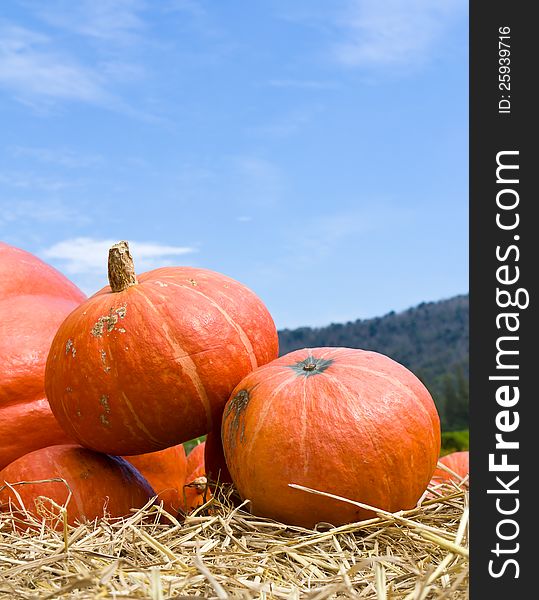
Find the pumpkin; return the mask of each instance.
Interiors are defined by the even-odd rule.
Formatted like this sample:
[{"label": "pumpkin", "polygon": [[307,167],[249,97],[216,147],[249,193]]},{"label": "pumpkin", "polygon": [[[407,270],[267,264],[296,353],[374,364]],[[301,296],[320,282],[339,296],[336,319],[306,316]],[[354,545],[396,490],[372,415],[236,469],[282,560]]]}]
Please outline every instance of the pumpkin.
[{"label": "pumpkin", "polygon": [[217,432],[211,432],[207,434],[204,449],[204,462],[207,475],[210,481],[222,483],[232,483],[232,479],[227,466],[224,455],[220,432],[220,430]]},{"label": "pumpkin", "polygon": [[198,443],[191,449],[187,455],[187,464],[186,471],[187,477],[193,472],[201,466],[204,468],[205,444],[206,444],[205,440]]},{"label": "pumpkin", "polygon": [[[134,467],[122,458],[106,455],[72,444],[64,444],[38,449],[19,458],[0,471],[0,506],[2,510],[13,510],[18,513],[23,509],[16,494],[18,494],[28,512],[39,518],[47,513],[58,514],[58,508],[41,497],[49,498],[58,505],[65,505],[69,495],[68,485],[72,495],[67,505],[67,521],[72,524],[105,516],[114,517],[128,516],[131,508],[139,508],[145,505],[155,494],[151,486]],[[60,478],[65,480],[66,484],[61,481],[45,481]],[[51,526],[59,526],[58,522],[52,519]],[[16,484],[23,481],[32,483]]]},{"label": "pumpkin", "polygon": [[187,470],[187,462],[184,448],[181,444],[157,452],[123,457],[137,469],[150,484],[158,496],[158,500],[162,501],[165,509],[172,514],[176,513],[183,505],[183,488],[186,480]]},{"label": "pumpkin", "polygon": [[261,300],[245,286],[226,276],[204,269],[185,267],[162,267],[136,277],[128,245],[122,241],[112,247],[109,256],[109,286],[102,289],[73,311],[60,326],[52,344],[47,363],[45,385],[52,411],[64,429],[82,445],[108,454],[131,455],[157,451],[203,435],[220,423],[223,408],[233,388],[248,372],[276,357],[278,352],[278,337],[273,320]]},{"label": "pumpkin", "polygon": [[19,457],[41,447],[72,441],[53,416],[45,396],[44,384],[45,364],[50,345],[57,328],[64,319],[86,297],[79,289],[56,270],[28,252],[0,242],[0,470]]},{"label": "pumpkin", "polygon": [[224,410],[222,436],[225,458],[234,483],[242,498],[250,500],[252,513],[300,526],[312,527],[320,521],[339,525],[371,517],[372,510],[293,488],[288,484],[297,484],[388,511],[413,508],[426,488],[435,469],[440,449],[440,420],[432,398],[419,379],[403,366],[384,355],[357,349],[339,348],[313,348],[291,352],[250,373],[238,384]]},{"label": "pumpkin", "polygon": [[[469,451],[455,451],[439,458],[439,462],[451,470],[455,475],[449,473],[441,468],[437,468],[434,473],[432,481],[434,483],[440,483],[444,481],[451,481],[451,480],[459,482],[469,476]],[[464,485],[468,485],[467,480]]]}]

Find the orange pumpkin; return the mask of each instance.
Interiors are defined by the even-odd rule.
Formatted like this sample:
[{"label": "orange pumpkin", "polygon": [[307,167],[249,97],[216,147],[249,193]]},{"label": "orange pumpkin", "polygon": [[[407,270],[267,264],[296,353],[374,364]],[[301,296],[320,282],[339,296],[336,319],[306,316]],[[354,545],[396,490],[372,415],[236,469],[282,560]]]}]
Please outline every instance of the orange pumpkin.
[{"label": "orange pumpkin", "polygon": [[196,444],[187,455],[186,477],[188,477],[196,470],[200,467],[204,468],[205,446],[207,442],[203,441]]},{"label": "orange pumpkin", "polygon": [[435,469],[440,449],[440,422],[433,400],[425,387],[409,370],[387,357],[377,353],[345,348],[315,348],[295,351],[259,368],[245,377],[234,390],[224,412],[222,434],[225,457],[231,476],[242,498],[250,500],[252,512],[287,523],[311,527],[322,520],[337,525],[367,518],[373,515],[371,511],[340,501],[292,488],[287,484],[298,484],[389,511],[413,508],[426,488]]},{"label": "orange pumpkin", "polygon": [[158,495],[158,500],[163,501],[164,508],[171,514],[177,513],[183,505],[183,488],[186,482],[187,468],[187,462],[184,448],[181,444],[157,452],[123,457],[137,469],[150,484]]},{"label": "orange pumpkin", "polygon": [[[434,483],[438,483],[451,480],[459,482],[464,479],[469,475],[469,451],[456,451],[458,452],[453,452],[439,458],[439,462],[441,463],[453,471],[457,477],[440,468],[437,468],[434,473],[432,481]],[[465,485],[469,484],[466,480]]]},{"label": "orange pumpkin", "polygon": [[[49,498],[62,507],[68,499],[69,491],[66,485],[60,481],[41,481],[61,478],[66,481],[72,494],[67,507],[67,520],[71,524],[106,516],[114,517],[129,516],[131,508],[141,508],[156,494],[150,485],[135,468],[122,458],[105,455],[73,444],[52,446],[36,450],[19,458],[0,471],[0,507],[4,510],[22,511],[17,495],[13,491],[17,492],[27,510],[35,516],[43,516],[43,511],[58,515],[58,508],[39,497]],[[15,484],[23,481],[36,483]],[[8,487],[6,483],[12,484],[12,488]]]},{"label": "orange pumpkin", "polygon": [[70,314],[60,327],[53,341],[46,368],[46,391],[53,412],[65,430],[84,446],[110,454],[129,455],[152,452],[184,442],[204,434],[219,425],[223,408],[234,386],[252,369],[275,358],[278,352],[278,337],[272,318],[259,298],[245,286],[230,278],[208,270],[188,267],[165,267],[136,276],[127,244],[122,242],[112,248],[109,257],[109,286],[98,292]]},{"label": "orange pumpkin", "polygon": [[24,454],[46,446],[72,441],[53,416],[45,396],[44,383],[45,363],[52,339],[62,320],[86,297],[79,289],[56,270],[28,252],[0,242],[0,469]]}]

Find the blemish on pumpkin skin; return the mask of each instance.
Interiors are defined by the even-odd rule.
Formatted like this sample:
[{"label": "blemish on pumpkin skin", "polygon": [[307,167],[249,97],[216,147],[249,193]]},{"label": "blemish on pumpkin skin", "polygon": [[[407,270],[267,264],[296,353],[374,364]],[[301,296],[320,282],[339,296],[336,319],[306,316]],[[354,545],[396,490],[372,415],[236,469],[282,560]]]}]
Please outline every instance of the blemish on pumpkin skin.
[{"label": "blemish on pumpkin skin", "polygon": [[105,331],[109,332],[109,333],[115,329],[115,325],[118,323],[119,319],[123,319],[126,315],[128,306],[124,305],[115,309],[110,308],[109,315],[107,315],[100,317],[92,328],[91,333],[94,337],[102,337]]},{"label": "blemish on pumpkin skin", "polygon": [[72,339],[68,339],[65,346],[65,352],[66,356],[70,351],[71,353],[73,358],[75,358],[76,353],[76,349],[75,349],[73,340]]},{"label": "blemish on pumpkin skin", "polygon": [[105,350],[101,350],[100,353],[101,357],[101,361],[104,366],[104,372],[106,373],[110,372],[111,368],[107,364],[107,356]]},{"label": "blemish on pumpkin skin", "polygon": [[190,278],[188,280],[191,284],[191,285],[195,287],[198,286],[198,282],[194,279]]},{"label": "blemish on pumpkin skin", "polygon": [[160,281],[155,281],[155,284],[160,286],[161,287],[168,287],[168,284],[164,283]]},{"label": "blemish on pumpkin skin", "polygon": [[102,424],[106,427],[110,427],[110,422],[108,418],[108,416],[110,413],[110,407],[108,401],[108,396],[104,395],[102,395],[99,401],[102,406],[103,406],[104,411],[99,417]]},{"label": "blemish on pumpkin skin", "polygon": [[228,444],[231,448],[235,447],[239,431],[239,439],[243,444],[245,431],[245,423],[244,414],[250,399],[248,390],[242,389],[231,400],[224,412],[224,418],[226,419],[232,414],[231,421],[228,430]]}]

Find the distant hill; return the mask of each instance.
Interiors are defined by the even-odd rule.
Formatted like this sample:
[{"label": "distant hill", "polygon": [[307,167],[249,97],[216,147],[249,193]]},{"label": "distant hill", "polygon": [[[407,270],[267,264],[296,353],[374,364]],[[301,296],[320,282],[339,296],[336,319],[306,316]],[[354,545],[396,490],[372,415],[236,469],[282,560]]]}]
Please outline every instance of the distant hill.
[{"label": "distant hill", "polygon": [[406,366],[420,378],[432,394],[441,416],[443,428],[447,430],[463,429],[468,427],[469,371],[469,295],[460,295],[446,300],[424,303],[399,313],[391,312],[384,316],[318,328],[303,327],[291,330],[286,329],[279,332],[280,350],[281,355],[300,348],[323,346],[342,346],[376,351],[387,355]]}]

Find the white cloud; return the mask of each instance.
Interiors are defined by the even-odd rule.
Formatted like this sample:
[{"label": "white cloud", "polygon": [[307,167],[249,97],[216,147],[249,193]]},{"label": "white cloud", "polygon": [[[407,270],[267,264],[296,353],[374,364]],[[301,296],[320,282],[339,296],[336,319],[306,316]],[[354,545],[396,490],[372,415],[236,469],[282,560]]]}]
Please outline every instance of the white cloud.
[{"label": "white cloud", "polygon": [[458,14],[466,10],[468,4],[463,0],[389,0],[382,2],[375,0],[351,0],[348,4],[348,10],[341,14],[337,21],[337,25],[346,32],[344,38],[333,46],[333,54],[337,61],[344,65],[354,67],[398,67],[418,65],[426,61],[431,55],[433,47],[439,40],[447,27]]},{"label": "white cloud", "polygon": [[[40,254],[44,259],[49,260],[60,266],[63,271],[71,275],[76,274],[83,278],[87,275],[107,274],[107,260],[109,248],[119,240],[103,240],[84,237],[80,237],[59,242],[41,251]],[[170,246],[147,242],[129,241],[130,250],[134,260],[137,272],[142,272],[158,267],[176,264],[174,258],[191,254],[196,252],[196,248],[183,246]]]}]

